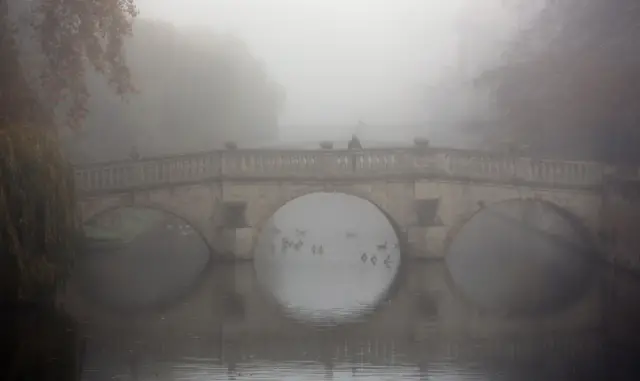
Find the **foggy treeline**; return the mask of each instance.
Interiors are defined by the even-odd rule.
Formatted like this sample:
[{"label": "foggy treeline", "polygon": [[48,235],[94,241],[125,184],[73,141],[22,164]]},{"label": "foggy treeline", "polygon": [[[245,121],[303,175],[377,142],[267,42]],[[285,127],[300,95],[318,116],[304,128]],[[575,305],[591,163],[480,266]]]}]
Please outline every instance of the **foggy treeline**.
[{"label": "foggy treeline", "polygon": [[[325,121],[315,116],[292,124],[305,126],[287,129],[277,123],[288,86],[298,89],[291,98],[297,99],[298,114],[304,116],[303,109],[330,116],[351,108],[359,111],[368,127],[357,134],[383,136],[387,139],[396,135],[407,141],[411,135],[426,137],[436,144],[500,150],[505,145],[516,146],[532,155],[613,161],[640,160],[635,148],[640,142],[635,126],[638,118],[634,100],[639,96],[636,59],[640,33],[634,25],[640,8],[631,0],[569,0],[562,3],[544,0],[491,0],[479,2],[462,0],[452,25],[440,38],[451,42],[452,55],[434,52],[422,78],[415,77],[415,86],[423,89],[421,120],[411,121],[409,115],[402,121],[401,101],[385,105],[381,100],[387,88],[382,85],[365,94],[363,89],[346,96],[340,89],[346,86],[337,66],[349,64],[347,58],[330,54],[313,64],[328,66],[327,71],[335,74],[335,102],[328,102],[325,94],[301,100],[300,82],[308,94],[321,93],[318,78],[299,76],[303,72],[289,55],[280,62],[271,57],[266,64],[241,39],[208,30],[139,18],[125,46],[127,64],[138,93],[130,95],[125,103],[109,87],[104,78],[90,71],[86,74],[90,97],[88,114],[81,131],[65,134],[64,143],[74,162],[101,161],[127,158],[134,146],[142,156],[172,154],[216,148],[231,140],[246,143],[274,141],[292,134],[323,139]],[[412,57],[416,50],[429,51],[428,43],[410,45],[397,36],[396,45],[408,44],[405,52],[395,47],[391,58]],[[282,86],[270,79],[269,72],[275,68],[292,75]],[[385,80],[370,78],[372,83],[389,83],[401,77],[397,70],[388,69]],[[385,107],[399,122],[379,121],[366,113],[382,115]],[[343,127],[345,137],[352,133],[358,118],[353,118]],[[323,47],[310,45],[300,49],[303,56],[308,48],[321,58]],[[394,123],[416,126],[409,128],[394,128]],[[374,60],[365,61],[364,65],[377,65]],[[362,40],[363,45],[375,42]],[[350,49],[360,49],[356,43]],[[291,70],[282,69],[286,63]]]},{"label": "foggy treeline", "polygon": [[640,94],[638,55],[640,47],[640,31],[636,26],[640,9],[633,0],[570,0],[561,2],[512,0],[491,2],[462,8],[459,27],[457,62],[452,62],[450,69],[427,86],[425,125],[433,125],[429,130],[457,132],[457,137],[469,135],[475,145],[493,149],[504,144],[515,145],[531,154],[576,159],[587,159],[620,162],[637,162],[640,158],[637,148],[640,142],[637,125],[640,114],[635,104]]},{"label": "foggy treeline", "polygon": [[81,131],[65,136],[65,145],[74,162],[93,162],[128,158],[134,148],[143,156],[175,154],[219,148],[227,141],[250,141],[275,139],[277,135],[277,118],[284,101],[284,90],[269,78],[266,67],[254,57],[243,42],[229,35],[217,34],[206,29],[186,27],[179,28],[165,22],[138,18],[134,24],[133,36],[126,41],[125,51],[133,82],[138,92],[123,99],[114,93],[105,79],[94,72],[88,72],[87,81],[90,94],[87,119]]}]

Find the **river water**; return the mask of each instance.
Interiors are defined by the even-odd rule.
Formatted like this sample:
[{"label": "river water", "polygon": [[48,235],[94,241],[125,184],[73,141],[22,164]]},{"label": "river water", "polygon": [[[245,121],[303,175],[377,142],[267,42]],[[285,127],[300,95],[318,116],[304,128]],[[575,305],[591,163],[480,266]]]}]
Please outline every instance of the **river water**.
[{"label": "river water", "polygon": [[208,250],[196,232],[172,216],[121,248],[88,253],[78,265],[64,300],[64,307],[79,323],[83,345],[80,378],[86,380],[483,380],[640,380],[640,323],[640,278],[594,264],[578,228],[543,205],[526,203],[505,204],[478,214],[460,230],[445,261],[418,261],[403,257],[402,244],[392,225],[371,203],[348,195],[314,194],[291,201],[278,211],[262,230],[253,262],[226,264],[210,262]]}]

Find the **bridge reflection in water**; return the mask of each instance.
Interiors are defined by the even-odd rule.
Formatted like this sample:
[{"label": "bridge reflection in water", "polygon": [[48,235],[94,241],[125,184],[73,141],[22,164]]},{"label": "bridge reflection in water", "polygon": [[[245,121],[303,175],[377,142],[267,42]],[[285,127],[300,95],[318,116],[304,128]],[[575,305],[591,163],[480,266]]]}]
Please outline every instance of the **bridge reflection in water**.
[{"label": "bridge reflection in water", "polygon": [[[487,286],[480,295],[493,308],[481,308],[467,297],[483,286],[453,270],[456,263],[405,260],[395,247],[398,239],[386,218],[366,202],[360,208],[351,200],[334,198],[339,195],[312,195],[312,202],[291,203],[276,214],[262,234],[254,263],[209,264],[197,283],[148,276],[149,267],[164,268],[164,278],[179,277],[169,270],[177,265],[165,259],[172,255],[180,257],[187,267],[202,262],[195,246],[158,245],[157,239],[137,242],[136,251],[126,251],[124,255],[145,257],[145,261],[126,260],[129,274],[138,274],[144,281],[128,283],[130,294],[150,296],[128,299],[128,306],[137,301],[142,309],[124,312],[113,308],[113,301],[124,294],[115,292],[107,304],[96,294],[78,292],[86,282],[86,273],[71,282],[61,303],[83,323],[88,343],[83,375],[85,380],[124,379],[196,380],[207,379],[372,379],[474,379],[551,379],[555,380],[614,379],[608,358],[620,342],[637,334],[635,313],[621,310],[626,294],[640,295],[640,287],[633,282],[620,289],[605,273],[588,277],[588,283],[578,276],[579,293],[565,291],[577,287],[557,268],[539,274],[556,287],[530,297],[531,281],[518,276],[501,280],[510,291],[509,298]],[[477,244],[475,252],[451,252],[460,258],[483,257],[496,268],[479,270],[486,279],[510,271],[492,256],[508,256],[486,249],[502,235],[489,229],[482,234],[484,245]],[[571,262],[578,273],[583,261],[553,246],[545,246],[535,241],[540,235],[519,236],[519,247],[552,247],[563,266]],[[104,272],[98,287],[104,290],[122,283],[121,268],[109,267],[109,253],[101,252]],[[518,314],[506,313],[518,297],[532,304],[549,299],[564,301],[552,309],[517,306]],[[157,290],[172,284],[173,290],[146,294],[140,290]],[[538,253],[533,250],[525,254],[547,259],[550,252]],[[170,299],[153,309],[161,294]],[[367,221],[367,225],[350,226],[356,221]],[[166,240],[180,239],[165,233]]]}]

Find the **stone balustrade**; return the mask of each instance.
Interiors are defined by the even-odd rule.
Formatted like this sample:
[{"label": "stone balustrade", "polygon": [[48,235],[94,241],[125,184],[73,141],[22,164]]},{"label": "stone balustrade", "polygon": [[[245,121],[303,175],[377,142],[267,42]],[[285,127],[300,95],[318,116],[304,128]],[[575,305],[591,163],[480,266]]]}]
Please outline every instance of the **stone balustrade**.
[{"label": "stone balustrade", "polygon": [[78,190],[82,192],[106,192],[148,187],[227,179],[265,180],[269,179],[336,180],[357,178],[364,179],[408,177],[421,178],[445,178],[458,181],[467,181],[513,183],[532,183],[557,187],[595,187],[601,185],[608,168],[604,165],[592,162],[562,161],[511,156],[499,153],[439,148],[406,148],[379,148],[360,150],[240,150],[215,151],[174,156],[95,164],[77,167],[75,173]]}]

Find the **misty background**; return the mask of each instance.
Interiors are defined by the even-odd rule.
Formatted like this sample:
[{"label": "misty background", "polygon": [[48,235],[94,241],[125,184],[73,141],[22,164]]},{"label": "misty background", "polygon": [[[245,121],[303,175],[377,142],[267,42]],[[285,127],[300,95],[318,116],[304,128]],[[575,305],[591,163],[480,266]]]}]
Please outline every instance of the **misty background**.
[{"label": "misty background", "polygon": [[242,147],[259,147],[303,144],[315,146],[320,140],[348,140],[353,132],[370,144],[409,144],[417,136],[429,139],[433,144],[469,148],[495,148],[510,139],[500,133],[498,113],[491,88],[476,85],[476,80],[484,72],[499,65],[511,38],[538,9],[533,5],[513,7],[501,0],[472,1],[384,0],[317,1],[267,0],[139,0],[140,16],[135,22],[133,35],[126,43],[127,58],[138,93],[123,101],[113,93],[101,77],[89,74],[89,89],[92,95],[85,128],[81,133],[67,135],[66,146],[75,162],[103,161],[127,158],[135,148],[143,157],[220,148],[227,141],[235,141]]}]

